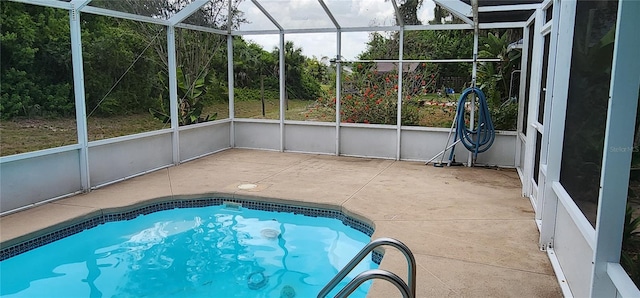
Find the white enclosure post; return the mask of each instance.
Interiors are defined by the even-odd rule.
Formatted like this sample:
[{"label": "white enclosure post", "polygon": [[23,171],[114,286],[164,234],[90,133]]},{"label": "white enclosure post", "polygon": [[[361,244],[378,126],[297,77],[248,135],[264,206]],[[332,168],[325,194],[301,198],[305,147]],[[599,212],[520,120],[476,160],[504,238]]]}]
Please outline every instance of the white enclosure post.
[{"label": "white enclosure post", "polygon": [[173,163],[176,165],[180,163],[179,146],[179,135],[178,106],[177,83],[177,64],[176,59],[175,36],[175,26],[167,26],[167,42],[168,64],[169,93],[170,105],[171,129],[172,129]]},{"label": "white enclosure post", "polygon": [[403,85],[403,75],[404,71],[403,64],[403,50],[404,34],[404,30],[402,26],[399,32],[399,44],[398,81],[397,107],[397,121],[396,128],[397,134],[396,141],[397,139],[396,148],[396,160],[400,160],[401,144],[402,107]]},{"label": "white enclosure post", "polygon": [[337,44],[336,67],[336,94],[335,92],[336,99],[335,108],[336,116],[335,114],[336,119],[335,150],[335,155],[338,156],[340,155],[340,133],[341,113],[340,115],[341,107],[341,84],[342,80],[341,71],[341,31],[342,30],[338,29],[337,34]]},{"label": "white enclosure post", "polygon": [[280,151],[283,152],[285,148],[284,147],[285,142],[284,137],[284,126],[285,114],[286,86],[286,81],[285,66],[286,68],[285,59],[285,36],[283,31],[281,31],[279,44],[280,44],[279,58],[279,62],[280,92]]},{"label": "white enclosure post", "polygon": [[235,118],[234,101],[235,96],[234,89],[235,82],[234,81],[234,71],[233,48],[233,36],[229,34],[227,37],[227,44],[228,82],[228,89],[229,111],[229,117],[231,121],[230,126],[230,145],[232,148],[235,147],[235,126],[234,122]]},{"label": "white enclosure post", "polygon": [[522,147],[522,140],[525,139],[521,137],[523,124],[523,120],[526,115],[524,115],[524,103],[526,82],[529,78],[526,77],[527,69],[527,63],[529,55],[528,50],[529,38],[527,26],[522,28],[523,41],[521,53],[520,80],[518,94],[518,112],[516,128],[517,135],[515,160],[514,161],[514,165],[522,171],[520,173],[523,186],[523,196],[527,196],[527,194],[524,190],[526,184],[524,178],[524,169],[522,164],[520,164],[521,158],[520,158]]},{"label": "white enclosure post", "polygon": [[591,288],[591,297],[616,297],[616,288],[607,273],[607,263],[619,263],[621,250],[625,216],[629,175],[629,169],[632,157],[637,106],[640,83],[640,61],[637,56],[640,45],[640,35],[637,31],[637,14],[640,10],[640,2],[619,0],[618,5],[617,24],[612,67],[607,120],[605,135],[596,228],[596,244],[594,254],[594,267]]},{"label": "white enclosure post", "polygon": [[[479,25],[478,0],[471,0],[473,17],[474,32],[473,47],[472,77],[472,87],[475,88],[476,86],[477,72],[478,47],[479,41]],[[469,123],[471,131],[475,129],[475,105],[477,96],[474,92],[474,97],[471,103],[470,108],[470,119]],[[471,167],[475,161],[473,159],[473,152],[469,151],[468,156],[468,161],[467,165]],[[464,138],[461,135],[460,138]],[[480,136],[476,136],[477,139]]]},{"label": "white enclosure post", "polygon": [[[541,33],[544,20],[544,11],[540,7],[534,14],[534,26],[529,30],[529,34],[533,34],[533,43],[531,47],[531,53],[528,53],[532,62],[531,64],[530,77],[526,79],[530,81],[528,108],[527,106],[528,114],[523,116],[525,120],[525,152],[523,169],[524,175],[524,190],[530,196],[535,196],[536,206],[536,220],[541,218],[542,202],[540,198],[542,195],[542,189],[538,187],[537,194],[533,188],[535,164],[535,155],[538,129],[532,125],[538,120],[539,102],[539,96],[542,74],[542,65],[543,45],[544,39]],[[555,35],[550,38],[553,41]],[[553,89],[548,89],[549,93]]]},{"label": "white enclosure post", "polygon": [[[227,56],[228,78],[228,82],[229,118],[231,120],[230,125],[230,146],[232,149],[235,145],[235,132],[234,113],[235,115],[234,106],[234,77],[233,42],[233,36],[231,35],[232,31],[233,19],[232,17],[228,17],[227,24]],[[230,15],[233,10],[233,1],[228,1],[228,11]]]},{"label": "white enclosure post", "polygon": [[[543,134],[542,145],[547,144],[547,170],[544,183],[544,188],[538,190],[539,196],[542,192],[542,207],[540,237],[540,247],[545,250],[548,245],[552,245],[555,231],[558,200],[552,186],[560,180],[560,167],[561,163],[568,92],[568,87],[571,65],[573,38],[576,7],[576,1],[555,1],[554,3],[554,16],[558,16],[554,21],[558,20],[557,35],[551,35],[551,42],[558,42],[553,39],[566,41],[557,44],[556,52],[548,55],[556,55],[556,64],[554,70],[554,80],[553,89],[547,89],[547,93],[551,92],[551,100],[546,100],[545,104],[550,105],[549,121],[544,120],[549,128],[548,133]],[[535,128],[530,133],[538,133]]]},{"label": "white enclosure post", "polygon": [[[552,20],[541,26],[540,39],[542,47],[549,46],[549,53],[547,59],[547,66],[544,70],[541,62],[539,65],[541,70],[540,75],[542,75],[542,71],[547,73],[545,85],[546,90],[544,94],[545,98],[545,104],[543,107],[543,118],[538,127],[534,130],[536,137],[541,129],[542,137],[540,147],[541,149],[539,161],[537,203],[535,212],[537,221],[542,218],[541,210],[545,200],[545,191],[540,191],[546,188],[548,169],[548,164],[547,157],[549,153],[548,147],[549,141],[548,136],[552,130],[551,121],[552,101],[553,99],[551,90],[554,89],[558,39],[553,37],[558,36],[558,26],[551,26],[550,32],[542,28],[549,28],[548,24],[553,24],[553,19],[559,19],[560,9],[555,9]],[[541,24],[546,20],[546,11],[548,7],[541,7],[537,14]],[[539,106],[540,85],[537,84],[536,97],[537,106]],[[549,34],[549,45],[545,45],[546,34]],[[537,120],[539,117],[537,107],[535,113]],[[559,129],[555,125],[554,130]],[[535,155],[535,145],[533,150]]]},{"label": "white enclosure post", "polygon": [[83,66],[81,32],[80,15],[79,11],[74,8],[69,11],[70,25],[70,34],[72,57],[72,61],[74,85],[74,92],[76,115],[76,122],[78,142],[80,146],[79,152],[80,164],[80,178],[83,191],[90,191],[90,176],[88,150],[88,130],[86,113],[85,94]]}]

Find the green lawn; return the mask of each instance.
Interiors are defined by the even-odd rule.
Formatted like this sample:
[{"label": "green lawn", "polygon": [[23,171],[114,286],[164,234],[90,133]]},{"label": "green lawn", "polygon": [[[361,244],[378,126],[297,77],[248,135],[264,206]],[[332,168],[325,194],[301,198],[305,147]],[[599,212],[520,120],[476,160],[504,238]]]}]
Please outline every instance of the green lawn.
[{"label": "green lawn", "polygon": [[[0,156],[4,156],[73,144],[77,144],[77,136],[75,118],[46,119],[38,118],[19,118],[0,122]],[[154,118],[149,114],[142,114],[123,115],[108,117],[89,117],[88,122],[89,141],[105,139],[166,128],[170,126]],[[329,108],[317,106],[315,101],[303,100],[289,100],[288,108],[285,112],[285,120],[316,121],[322,121],[331,122],[335,121],[335,111]],[[262,109],[260,101],[237,101],[234,106],[236,118],[279,119],[279,104],[277,99],[268,99],[265,103],[265,117],[262,116]],[[420,105],[419,110],[421,117],[420,126],[443,127],[450,127],[456,109],[427,105]],[[229,110],[227,102],[216,102],[204,108],[203,115],[212,115],[217,112],[217,119],[223,119],[228,118]],[[446,99],[433,97],[428,100],[446,101]]]}]

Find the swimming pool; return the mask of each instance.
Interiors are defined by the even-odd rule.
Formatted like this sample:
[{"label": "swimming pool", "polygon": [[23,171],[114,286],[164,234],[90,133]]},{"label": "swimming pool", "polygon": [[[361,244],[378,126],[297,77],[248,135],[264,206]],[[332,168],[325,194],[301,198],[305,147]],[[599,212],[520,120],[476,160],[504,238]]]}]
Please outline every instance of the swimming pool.
[{"label": "swimming pool", "polygon": [[[337,211],[275,204],[244,202],[246,206],[261,206],[256,210],[240,207],[235,203],[218,205],[220,198],[209,203],[209,207],[171,209],[171,205],[154,209],[170,209],[140,216],[133,212],[116,215],[104,215],[106,223],[0,261],[0,295],[10,297],[145,297],[315,297],[320,290],[370,239],[371,228]],[[361,271],[378,267],[372,258],[366,258],[348,279]],[[351,297],[365,297],[369,284],[365,284]],[[127,221],[109,221],[121,217],[136,217]],[[139,213],[152,213],[154,208],[144,207]],[[288,212],[264,211],[271,209]],[[291,212],[309,214],[313,217]]]}]

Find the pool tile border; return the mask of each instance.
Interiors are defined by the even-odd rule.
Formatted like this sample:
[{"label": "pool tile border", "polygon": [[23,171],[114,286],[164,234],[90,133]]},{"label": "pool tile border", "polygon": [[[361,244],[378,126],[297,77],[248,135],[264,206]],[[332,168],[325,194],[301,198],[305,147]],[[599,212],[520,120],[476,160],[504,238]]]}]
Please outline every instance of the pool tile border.
[{"label": "pool tile border", "polygon": [[[61,239],[108,222],[130,220],[139,216],[161,211],[179,208],[192,208],[214,206],[222,205],[226,203],[232,203],[241,204],[242,207],[249,209],[274,212],[284,212],[298,214],[315,217],[321,217],[338,219],[344,224],[371,237],[374,231],[372,226],[364,222],[349,216],[338,210],[300,206],[288,204],[223,197],[202,197],[204,198],[175,200],[161,202],[157,202],[120,212],[113,212],[105,213],[86,219],[82,221],[35,238],[4,248],[0,249],[0,261],[4,260],[25,252]],[[379,265],[381,261],[384,253],[375,250],[372,254],[372,261]]]}]

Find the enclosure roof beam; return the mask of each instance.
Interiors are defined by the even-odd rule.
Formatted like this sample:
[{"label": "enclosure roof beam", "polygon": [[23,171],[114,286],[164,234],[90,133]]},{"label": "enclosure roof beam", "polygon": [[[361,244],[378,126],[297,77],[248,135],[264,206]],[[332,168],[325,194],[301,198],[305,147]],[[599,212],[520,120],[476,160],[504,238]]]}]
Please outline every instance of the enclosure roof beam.
[{"label": "enclosure roof beam", "polygon": [[282,31],[284,30],[282,26],[275,20],[271,14],[267,12],[265,8],[256,0],[251,0],[256,6],[280,31]]},{"label": "enclosure roof beam", "polygon": [[98,15],[113,17],[130,20],[156,24],[161,25],[166,25],[164,26],[170,25],[168,21],[163,19],[155,18],[128,13],[90,6],[84,6],[80,11],[84,13],[88,13]]},{"label": "enclosure roof beam", "polygon": [[233,30],[232,31],[233,21],[233,14],[232,16],[233,11],[233,7],[232,2],[234,1],[228,0],[228,6],[227,25],[227,35],[230,35]]},{"label": "enclosure roof beam", "polygon": [[404,21],[401,14],[400,13],[398,6],[396,2],[396,0],[391,0],[392,4],[394,8],[397,24],[400,26],[404,26]]},{"label": "enclosure roof beam", "polygon": [[489,23],[480,23],[479,25],[479,29],[502,29],[519,28],[523,28],[527,25],[526,21],[521,21],[523,22],[509,22]]},{"label": "enclosure roof beam", "polygon": [[485,12],[490,12],[511,11],[532,10],[534,10],[540,8],[540,4],[519,4],[517,5],[507,5],[489,6],[479,7],[478,10],[480,13]]},{"label": "enclosure roof beam", "polygon": [[[472,58],[465,59],[383,59],[363,60],[359,59],[349,60],[343,60],[340,62],[355,62],[372,63],[370,62],[379,63],[393,63],[397,65],[398,62],[409,63],[419,63],[423,62],[432,63],[463,63],[472,62],[475,60]],[[482,62],[499,62],[502,60],[498,58],[480,58],[475,61]]]},{"label": "enclosure roof beam", "polygon": [[473,25],[473,21],[468,18],[472,16],[472,11],[471,6],[461,1],[433,0],[436,4],[441,6],[451,13],[455,16],[459,18],[466,23]]},{"label": "enclosure roof beam", "polygon": [[428,24],[430,25],[407,25],[404,27],[406,32],[407,31],[414,31],[418,30],[422,31],[431,30],[472,30],[473,26],[470,24],[436,24],[432,25]]},{"label": "enclosure roof beam", "polygon": [[318,1],[322,7],[333,23],[334,25],[337,29],[341,29],[341,27],[333,15],[330,10],[326,5],[326,3],[322,0],[318,0]]},{"label": "enclosure roof beam", "polygon": [[89,4],[92,0],[72,0],[71,3],[74,9],[79,10],[83,8],[84,7]]},{"label": "enclosure roof beam", "polygon": [[[398,31],[402,28],[399,26],[383,26],[379,27],[351,27],[336,29],[338,28],[309,28],[301,29],[263,30],[246,30],[232,31],[231,35],[237,36],[248,35],[264,35],[284,33],[287,34],[314,33],[334,33],[339,31],[342,32],[362,32],[385,31]],[[430,30],[436,30],[435,28]]]},{"label": "enclosure roof beam", "polygon": [[71,4],[72,3],[62,1],[40,0],[14,0],[12,1],[16,2],[35,5],[56,8],[65,9],[69,10],[73,8]]},{"label": "enclosure roof beam", "polygon": [[197,31],[205,32],[223,35],[227,35],[229,34],[227,31],[218,29],[200,26],[196,25],[181,23],[175,25],[176,28],[182,28]]},{"label": "enclosure roof beam", "polygon": [[261,31],[255,30],[244,30],[232,31],[231,34],[233,36],[254,35],[269,35],[278,34],[282,31],[275,29],[271,30],[259,30]]},{"label": "enclosure roof beam", "polygon": [[193,2],[189,4],[184,8],[175,14],[168,20],[171,26],[174,26],[187,18],[207,3],[210,0],[194,0]]},{"label": "enclosure roof beam", "polygon": [[[333,33],[339,31],[335,28],[305,28],[307,29],[259,30],[242,30],[232,31],[231,35],[237,36],[250,35],[262,35],[279,34],[281,31],[287,34],[296,33]],[[474,25],[468,24],[437,24],[435,25],[405,25],[403,29],[407,31],[440,30],[472,30]],[[371,27],[346,27],[338,28],[342,32],[362,32],[385,31],[399,31],[402,26],[375,26]],[[522,28],[526,26],[528,22],[524,21],[522,22],[507,22],[485,23],[479,23],[480,29],[516,28]],[[222,34],[227,34],[223,31],[214,29],[197,29],[204,27],[193,26],[192,29]],[[183,27],[188,28],[183,23],[179,27]]]}]

